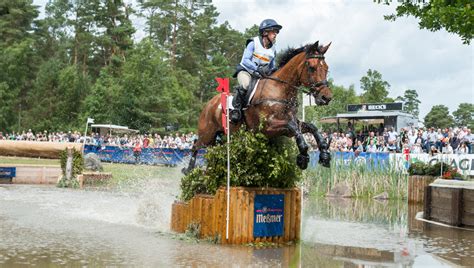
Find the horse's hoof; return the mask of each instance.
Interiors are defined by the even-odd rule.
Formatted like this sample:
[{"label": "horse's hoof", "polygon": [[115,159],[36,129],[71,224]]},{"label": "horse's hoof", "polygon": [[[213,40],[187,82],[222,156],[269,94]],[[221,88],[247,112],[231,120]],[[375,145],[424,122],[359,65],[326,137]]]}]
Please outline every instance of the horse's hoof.
[{"label": "horse's hoof", "polygon": [[297,155],[297,164],[300,169],[305,170],[307,168],[309,160],[309,156],[308,155],[304,155],[301,154]]},{"label": "horse's hoof", "polygon": [[328,152],[322,152],[320,155],[319,162],[321,165],[327,168],[331,167],[330,166],[331,156]]}]

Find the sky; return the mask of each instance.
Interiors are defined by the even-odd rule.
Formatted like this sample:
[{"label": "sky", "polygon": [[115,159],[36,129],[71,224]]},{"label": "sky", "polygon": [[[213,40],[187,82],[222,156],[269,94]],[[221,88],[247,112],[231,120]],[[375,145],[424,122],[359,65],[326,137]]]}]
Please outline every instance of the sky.
[{"label": "sky", "polygon": [[[242,31],[255,24],[259,24],[263,19],[272,18],[284,26],[277,38],[277,49],[284,49],[288,47],[296,47],[317,41],[323,44],[332,43],[326,55],[326,61],[330,69],[329,77],[333,79],[335,84],[347,87],[354,84],[357,94],[363,93],[359,82],[362,76],[367,74],[368,69],[377,70],[390,85],[389,96],[394,98],[403,95],[404,90],[413,89],[418,92],[420,103],[420,119],[424,118],[432,106],[442,104],[448,107],[451,113],[457,109],[461,102],[474,103],[474,52],[473,45],[464,45],[459,37],[443,30],[435,32],[419,29],[417,20],[412,17],[400,18],[393,22],[384,20],[383,16],[394,13],[397,0],[389,6],[375,3],[371,0],[285,0],[216,0],[212,2],[219,12],[218,23],[228,21],[232,28]],[[138,30],[135,38],[139,40],[143,33],[144,21],[135,20],[134,25]],[[34,0],[35,4],[43,7],[48,0]]]}]

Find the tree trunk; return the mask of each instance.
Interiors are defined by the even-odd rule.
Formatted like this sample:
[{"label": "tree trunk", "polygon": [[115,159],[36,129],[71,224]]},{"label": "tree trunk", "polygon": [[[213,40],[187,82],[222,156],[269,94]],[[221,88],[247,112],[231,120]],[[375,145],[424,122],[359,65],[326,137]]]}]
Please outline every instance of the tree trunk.
[{"label": "tree trunk", "polygon": [[177,39],[177,25],[178,7],[178,0],[175,0],[175,12],[173,20],[173,25],[172,50],[172,65],[175,66],[176,64],[176,57]]}]

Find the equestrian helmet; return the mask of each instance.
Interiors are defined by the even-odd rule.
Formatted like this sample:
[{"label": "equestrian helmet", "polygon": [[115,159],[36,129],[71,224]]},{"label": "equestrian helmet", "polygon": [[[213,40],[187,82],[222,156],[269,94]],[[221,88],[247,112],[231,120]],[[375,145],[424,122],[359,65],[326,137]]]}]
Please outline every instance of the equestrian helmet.
[{"label": "equestrian helmet", "polygon": [[264,19],[260,24],[259,29],[259,33],[262,35],[264,31],[275,30],[279,31],[280,30],[282,29],[282,26],[278,24],[275,20],[271,19]]}]

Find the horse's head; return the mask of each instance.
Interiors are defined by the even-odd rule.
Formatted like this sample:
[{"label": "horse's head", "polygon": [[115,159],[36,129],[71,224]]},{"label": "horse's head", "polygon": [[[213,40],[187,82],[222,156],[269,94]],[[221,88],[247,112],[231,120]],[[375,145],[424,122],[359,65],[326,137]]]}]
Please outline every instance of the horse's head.
[{"label": "horse's head", "polygon": [[332,92],[328,85],[327,78],[328,70],[328,66],[325,61],[325,57],[324,55],[327,51],[331,43],[325,46],[320,46],[318,40],[316,43],[307,46],[305,50],[305,60],[304,67],[306,71],[302,70],[301,78],[301,82],[304,86],[309,88],[312,95],[315,99],[317,105],[328,105],[332,98]]}]

